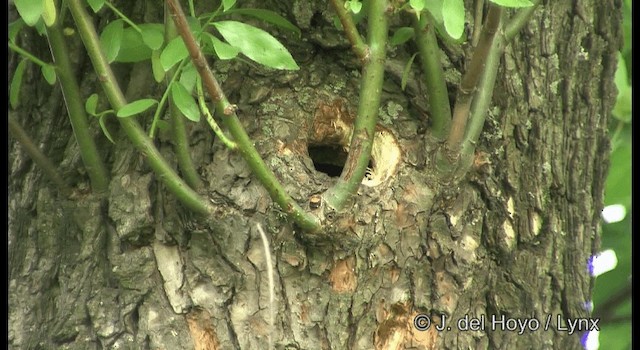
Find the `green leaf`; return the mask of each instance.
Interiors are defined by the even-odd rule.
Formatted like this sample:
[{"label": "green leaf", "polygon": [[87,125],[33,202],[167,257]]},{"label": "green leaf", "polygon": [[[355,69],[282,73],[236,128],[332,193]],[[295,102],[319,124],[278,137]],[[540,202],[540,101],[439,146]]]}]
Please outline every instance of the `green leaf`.
[{"label": "green leaf", "polygon": [[179,84],[173,84],[171,88],[171,95],[172,101],[186,118],[195,122],[198,122],[200,119],[200,112],[198,107],[190,93],[188,92],[182,84],[178,83]]},{"label": "green leaf", "polygon": [[528,7],[533,6],[533,3],[527,0],[489,0],[492,2],[501,6],[511,8],[517,8]]},{"label": "green leaf", "polygon": [[404,92],[408,78],[411,71],[411,67],[415,58],[417,55],[417,53],[414,53],[406,65],[403,71],[403,73],[401,81],[401,88]]},{"label": "green leaf", "polygon": [[610,171],[606,179],[605,192],[605,205],[618,204],[622,204],[628,207],[631,203],[631,188],[632,148],[630,138],[625,142],[623,143],[612,152],[610,158]]},{"label": "green leaf", "polygon": [[615,105],[612,111],[612,115],[617,119],[627,123],[631,121],[632,111],[631,102],[632,104],[632,88],[628,80],[625,61],[622,55],[618,52],[618,66],[614,78],[614,82],[618,90],[618,93]]},{"label": "green leaf", "polygon": [[463,0],[448,0],[443,2],[442,13],[445,28],[449,36],[450,36],[454,39],[459,39],[462,35],[464,31],[465,15],[464,4]]},{"label": "green leaf", "polygon": [[[631,320],[632,306],[632,293],[623,294],[619,293],[631,285],[633,254],[633,235],[631,222],[633,219],[630,210],[627,210],[626,218],[622,221],[602,225],[601,243],[599,251],[610,249],[614,250],[617,257],[617,266],[612,270],[597,277],[594,292],[591,299],[595,307],[595,313],[599,314],[606,313],[615,318],[620,317],[618,322],[608,322],[600,326],[599,342],[606,345],[606,349],[634,349],[631,344],[632,334]],[[616,303],[611,304],[607,303],[614,295],[618,295]]]},{"label": "green leaf", "polygon": [[209,33],[204,33],[206,38],[212,46],[217,56],[222,60],[226,60],[235,58],[239,54],[239,49],[228,44],[220,40],[211,34]]},{"label": "green leaf", "polygon": [[612,115],[617,119],[623,122],[627,123],[631,122],[632,114],[632,109],[631,105],[632,97],[632,89],[629,85],[625,88],[619,89],[619,93],[613,110],[612,111]]},{"label": "green leaf", "polygon": [[179,80],[180,84],[184,86],[186,90],[190,93],[192,92],[195,86],[198,77],[198,73],[196,69],[190,61],[188,64],[183,67]]},{"label": "green leaf", "polygon": [[117,112],[117,117],[123,118],[132,116],[141,113],[145,111],[154,105],[158,103],[155,99],[141,99],[130,103],[120,108]]},{"label": "green leaf", "polygon": [[161,27],[156,26],[147,24],[145,26],[144,24],[139,26],[142,32],[141,34],[144,43],[152,50],[157,50],[161,48],[164,41],[164,35]]},{"label": "green leaf", "polygon": [[297,70],[299,68],[289,52],[278,40],[266,32],[260,29],[240,22],[232,21],[222,21],[212,23],[229,44],[237,48],[246,56],[256,62],[269,67],[279,69]]},{"label": "green leaf", "polygon": [[[631,312],[624,316],[617,317],[615,318],[621,321],[610,321],[598,326],[599,332],[599,344],[606,344],[607,348],[612,349],[633,349],[632,340],[632,331]],[[598,286],[609,285],[599,277]],[[612,296],[619,293],[612,292],[607,294],[607,296]],[[621,265],[619,261],[617,265]],[[631,260],[628,264],[631,265]],[[629,239],[629,246],[631,242]],[[624,321],[626,319],[629,321]]]},{"label": "green leaf", "polygon": [[46,36],[46,27],[43,21],[38,21],[35,25],[34,27],[40,36]]},{"label": "green leaf", "polygon": [[187,22],[192,33],[198,38],[203,29],[198,18],[187,16]]},{"label": "green leaf", "polygon": [[[131,63],[140,62],[151,58],[153,52],[144,41],[141,34],[133,28],[129,27],[124,29],[122,41],[119,53],[115,60],[116,62]],[[147,26],[159,26],[161,31],[162,25],[160,24],[153,24],[142,24],[138,26],[143,28]]]},{"label": "green leaf", "polygon": [[111,143],[115,144],[115,143],[108,129],[105,124],[105,122],[106,114],[99,117],[99,124],[104,134]]},{"label": "green leaf", "polygon": [[20,100],[19,99],[20,90],[22,82],[23,76],[27,61],[23,59],[18,64],[14,73],[10,84],[9,93],[9,99],[10,105],[12,109],[16,109],[19,105]]},{"label": "green leaf", "polygon": [[56,80],[56,76],[55,67],[51,65],[48,64],[41,67],[41,71],[46,81],[51,85],[55,84]]},{"label": "green leaf", "polygon": [[431,0],[433,1],[428,1],[425,6],[427,10],[432,16],[435,22],[441,24],[444,22],[443,15],[443,1],[445,0]]},{"label": "green leaf", "polygon": [[404,43],[411,39],[414,35],[414,29],[410,27],[402,27],[397,29],[394,33],[392,37],[389,41],[391,45],[396,46]]},{"label": "green leaf", "polygon": [[257,18],[264,21],[275,25],[285,30],[289,31],[293,33],[299,38],[301,37],[301,32],[299,28],[283,17],[277,13],[273,11],[262,9],[234,9],[227,12],[227,13],[232,14],[238,14],[250,16]]},{"label": "green leaf", "polygon": [[222,0],[223,6],[223,12],[227,12],[229,10],[235,5],[236,1],[237,0]]},{"label": "green leaf", "polygon": [[426,4],[426,1],[424,0],[410,0],[409,5],[410,3],[411,8],[415,10],[417,14],[418,13],[420,12],[425,8]]},{"label": "green leaf", "polygon": [[90,96],[89,97],[85,103],[85,110],[89,115],[93,116],[97,116],[97,112],[96,114],[97,109],[98,97],[99,99],[98,94],[95,93]]},{"label": "green leaf", "polygon": [[103,6],[105,2],[105,0],[87,0],[94,13],[97,13]]},{"label": "green leaf", "polygon": [[166,72],[170,69],[176,64],[182,60],[188,57],[189,54],[184,42],[180,36],[177,36],[169,42],[162,52],[160,56],[160,61],[163,68]]},{"label": "green leaf", "polygon": [[357,14],[361,11],[362,7],[362,3],[360,1],[356,0],[348,0],[350,1],[346,1],[344,5],[346,9],[350,11],[355,14]]},{"label": "green leaf", "polygon": [[39,20],[44,10],[44,5],[43,1],[37,0],[13,0],[14,4],[17,10],[21,17],[28,26],[35,26]]},{"label": "green leaf", "polygon": [[100,43],[102,48],[109,63],[113,62],[116,58],[121,48],[122,41],[123,37],[123,20],[118,19],[108,24],[104,29],[100,36]]},{"label": "green leaf", "polygon": [[156,82],[160,83],[164,78],[166,74],[166,73],[163,68],[160,61],[160,50],[155,50],[157,51],[153,51],[151,59],[152,69],[153,75]]},{"label": "green leaf", "polygon": [[55,23],[57,15],[57,13],[55,5],[54,0],[43,0],[43,11],[42,16],[46,26],[50,27],[51,26]]},{"label": "green leaf", "polygon": [[15,21],[9,24],[8,29],[8,34],[9,40],[10,42],[15,44],[15,40],[17,35],[22,28],[23,28],[25,24],[24,19],[20,18]]}]

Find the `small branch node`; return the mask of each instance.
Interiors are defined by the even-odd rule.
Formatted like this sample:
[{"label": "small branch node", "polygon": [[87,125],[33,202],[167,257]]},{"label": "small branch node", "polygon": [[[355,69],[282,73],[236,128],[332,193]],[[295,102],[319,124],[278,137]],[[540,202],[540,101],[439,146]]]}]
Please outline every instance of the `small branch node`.
[{"label": "small branch node", "polygon": [[235,114],[238,109],[238,106],[235,104],[229,104],[229,105],[225,107],[223,112],[225,116],[230,116]]}]

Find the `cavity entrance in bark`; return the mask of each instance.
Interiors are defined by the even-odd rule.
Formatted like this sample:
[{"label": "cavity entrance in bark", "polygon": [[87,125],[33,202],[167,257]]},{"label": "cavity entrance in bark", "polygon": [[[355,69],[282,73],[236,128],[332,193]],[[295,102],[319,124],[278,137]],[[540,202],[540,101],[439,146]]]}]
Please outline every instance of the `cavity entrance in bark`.
[{"label": "cavity entrance in bark", "polygon": [[[308,153],[314,165],[315,170],[326,174],[331,177],[338,177],[340,176],[347,158],[347,154],[344,150],[344,147],[340,145],[308,145]],[[369,168],[373,168],[373,163],[371,160],[368,165]]]},{"label": "cavity entrance in bark", "polygon": [[[349,111],[345,102],[339,98],[330,103],[320,102],[315,112],[313,122],[309,130],[307,149],[308,154],[313,162],[316,171],[322,172],[332,177],[340,177],[348,155],[347,151],[351,142],[355,118]],[[389,180],[396,172],[397,167],[401,160],[402,156],[398,142],[392,131],[377,124],[370,159],[362,184],[371,187],[377,186]]]},{"label": "cavity entrance in bark", "polygon": [[[362,183],[367,186],[376,186],[385,181],[395,173],[395,169],[400,157],[399,149],[393,138],[390,139],[394,142],[389,142],[389,134],[379,133],[380,140],[374,143],[374,148],[370,159],[367,166],[367,171]],[[337,144],[309,144],[307,148],[308,153],[313,163],[315,170],[326,174],[331,177],[335,178],[340,176],[343,170],[348,155],[344,145]],[[376,166],[381,159],[381,166]],[[381,149],[387,147],[386,152]]]}]

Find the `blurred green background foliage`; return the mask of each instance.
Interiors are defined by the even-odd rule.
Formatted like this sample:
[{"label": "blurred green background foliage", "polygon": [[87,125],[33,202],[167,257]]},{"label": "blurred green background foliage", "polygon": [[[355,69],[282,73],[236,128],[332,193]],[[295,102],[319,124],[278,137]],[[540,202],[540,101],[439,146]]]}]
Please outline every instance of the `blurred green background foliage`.
[{"label": "blurred green background foliage", "polygon": [[631,261],[632,257],[631,242],[631,145],[631,84],[632,61],[631,28],[631,0],[623,0],[623,25],[624,45],[620,52],[615,80],[618,90],[618,98],[612,114],[609,127],[611,138],[611,154],[609,174],[606,181],[605,206],[616,205],[626,213],[621,221],[607,223],[603,221],[600,251],[613,250],[617,258],[617,264],[614,269],[597,277],[593,297],[594,317],[600,317],[599,349],[631,349]]}]

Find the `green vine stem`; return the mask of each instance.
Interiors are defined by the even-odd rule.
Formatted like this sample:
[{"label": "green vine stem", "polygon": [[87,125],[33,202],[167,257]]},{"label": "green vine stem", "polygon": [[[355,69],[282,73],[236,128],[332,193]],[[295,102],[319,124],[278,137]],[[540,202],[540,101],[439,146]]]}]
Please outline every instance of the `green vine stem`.
[{"label": "green vine stem", "polygon": [[238,150],[245,160],[254,174],[263,185],[272,198],[293,221],[303,230],[312,232],[320,230],[320,224],[318,218],[311,214],[304,211],[286,192],[273,173],[266,165],[253,145],[253,143],[245,131],[235,112],[237,107],[229,103],[216,79],[211,71],[205,58],[188,26],[183,10],[177,0],[167,0],[170,10],[178,31],[182,37],[189,52],[194,65],[197,69],[207,92],[216,106],[216,112],[222,119],[238,146]]},{"label": "green vine stem", "polygon": [[453,162],[458,159],[461,144],[464,135],[469,114],[470,107],[476,91],[478,82],[485,69],[485,62],[491,48],[494,37],[499,28],[502,14],[502,7],[491,2],[489,6],[486,22],[483,27],[480,39],[478,45],[474,51],[468,68],[461,81],[458,91],[457,97],[452,116],[452,122],[446,146],[449,160]]},{"label": "green vine stem", "polygon": [[75,78],[69,56],[69,52],[64,35],[60,26],[60,18],[59,16],[54,25],[47,28],[47,37],[56,68],[56,72],[64,97],[65,103],[76,141],[77,141],[80,153],[91,182],[92,189],[98,193],[103,193],[108,190],[109,182],[109,176],[89,130],[86,113],[82,101],[84,100],[77,82]]},{"label": "green vine stem", "polygon": [[499,32],[495,36],[485,60],[485,68],[478,87],[478,91],[474,99],[471,109],[469,123],[462,146],[461,153],[462,157],[470,160],[475,150],[475,145],[479,138],[485,121],[487,111],[490,106],[493,94],[494,87],[500,61],[500,56],[503,51],[504,47],[526,24],[539,4],[541,0],[534,0],[534,5],[525,9],[520,10],[506,25],[503,33]]},{"label": "green vine stem", "polygon": [[[201,188],[203,184],[191,158],[185,123],[185,118],[173,101],[169,98],[169,107],[173,146],[181,173],[187,183],[193,188],[197,190]],[[167,10],[165,5],[165,18],[164,22],[165,34],[165,42],[169,42],[178,35],[176,30],[175,25],[168,15]],[[171,75],[178,73],[174,68],[167,73]],[[168,83],[167,91],[171,88]]]},{"label": "green vine stem", "polygon": [[487,111],[492,100],[494,87],[500,62],[500,58],[506,41],[503,35],[496,35],[492,43],[492,45],[486,58],[485,69],[478,86],[478,91],[474,99],[471,109],[468,129],[465,135],[461,150],[461,157],[468,165],[482,130],[485,120]]},{"label": "green vine stem", "polygon": [[9,115],[8,117],[9,131],[11,135],[22,145],[30,157],[44,172],[47,178],[55,184],[65,197],[71,193],[71,190],[58,172],[55,166],[48,157],[44,155],[31,139],[13,116]]},{"label": "green vine stem", "polygon": [[[118,118],[123,129],[135,146],[147,159],[151,167],[158,177],[177,198],[190,209],[198,213],[206,215],[213,213],[213,207],[207,200],[201,197],[184,182],[164,159],[155,146],[152,140],[146,136],[145,132],[133,118]],[[108,63],[100,47],[98,36],[89,16],[81,0],[68,0],[67,3],[71,12],[80,35],[104,90],[111,105],[116,111],[127,104],[126,100]]]},{"label": "green vine stem", "polygon": [[429,15],[423,16],[426,22],[426,26],[421,25],[420,21],[416,16],[412,15],[415,35],[415,41],[419,51],[419,55],[425,77],[431,117],[431,134],[439,140],[444,140],[448,134],[451,124],[451,112],[447,87],[442,66],[440,62],[440,49],[438,45],[435,33],[435,28]]},{"label": "green vine stem", "polygon": [[388,4],[387,0],[371,0],[368,18],[368,33],[369,59],[364,63],[359,99],[358,113],[354,125],[354,130],[347,159],[341,175],[334,186],[324,193],[324,199],[329,206],[337,210],[341,210],[350,196],[356,193],[361,183],[370,159],[381,97],[384,74],[384,67],[386,56],[386,46],[388,35],[388,25],[386,15]]},{"label": "green vine stem", "polygon": [[172,69],[167,72],[165,76],[170,75],[171,77],[168,82],[166,88],[157,105],[153,116],[151,125],[148,134],[151,139],[155,138],[157,130],[157,124],[161,117],[161,115],[168,100],[171,91],[171,87],[179,75],[186,62],[185,60],[180,62],[177,68]]},{"label": "green vine stem", "polygon": [[126,23],[139,33],[142,33],[142,30],[132,21],[120,11],[112,4],[108,1],[104,1],[104,4]]},{"label": "green vine stem", "polygon": [[197,97],[200,109],[203,114],[205,114],[205,118],[212,129],[214,133],[225,146],[232,150],[237,149],[237,144],[233,141],[228,138],[221,129],[211,114],[210,110],[206,103],[203,90],[201,80],[200,82],[199,78],[196,84],[197,93]]},{"label": "green vine stem", "polygon": [[510,42],[515,36],[529,21],[532,15],[540,3],[540,0],[532,0],[534,5],[520,10],[513,16],[505,26],[504,33],[506,41]]},{"label": "green vine stem", "polygon": [[170,103],[169,108],[172,135],[173,147],[177,160],[180,171],[188,185],[197,191],[203,187],[203,183],[195,167],[191,158],[189,144],[185,124],[184,117],[177,106],[173,103]]},{"label": "green vine stem", "polygon": [[473,23],[474,23],[472,35],[472,45],[476,47],[480,36],[482,26],[481,26],[483,15],[484,4],[484,0],[474,0],[474,9],[473,13],[474,17]]},{"label": "green vine stem", "polygon": [[8,43],[8,47],[12,50],[21,55],[27,59],[41,67],[45,67],[49,65],[49,64],[39,59],[29,52],[23,49],[19,46],[9,41]]},{"label": "green vine stem", "polygon": [[368,54],[368,48],[358,31],[352,17],[346,9],[342,0],[331,0],[331,4],[339,19],[345,32],[347,38],[351,44],[352,49],[357,57],[362,63],[366,62]]}]

